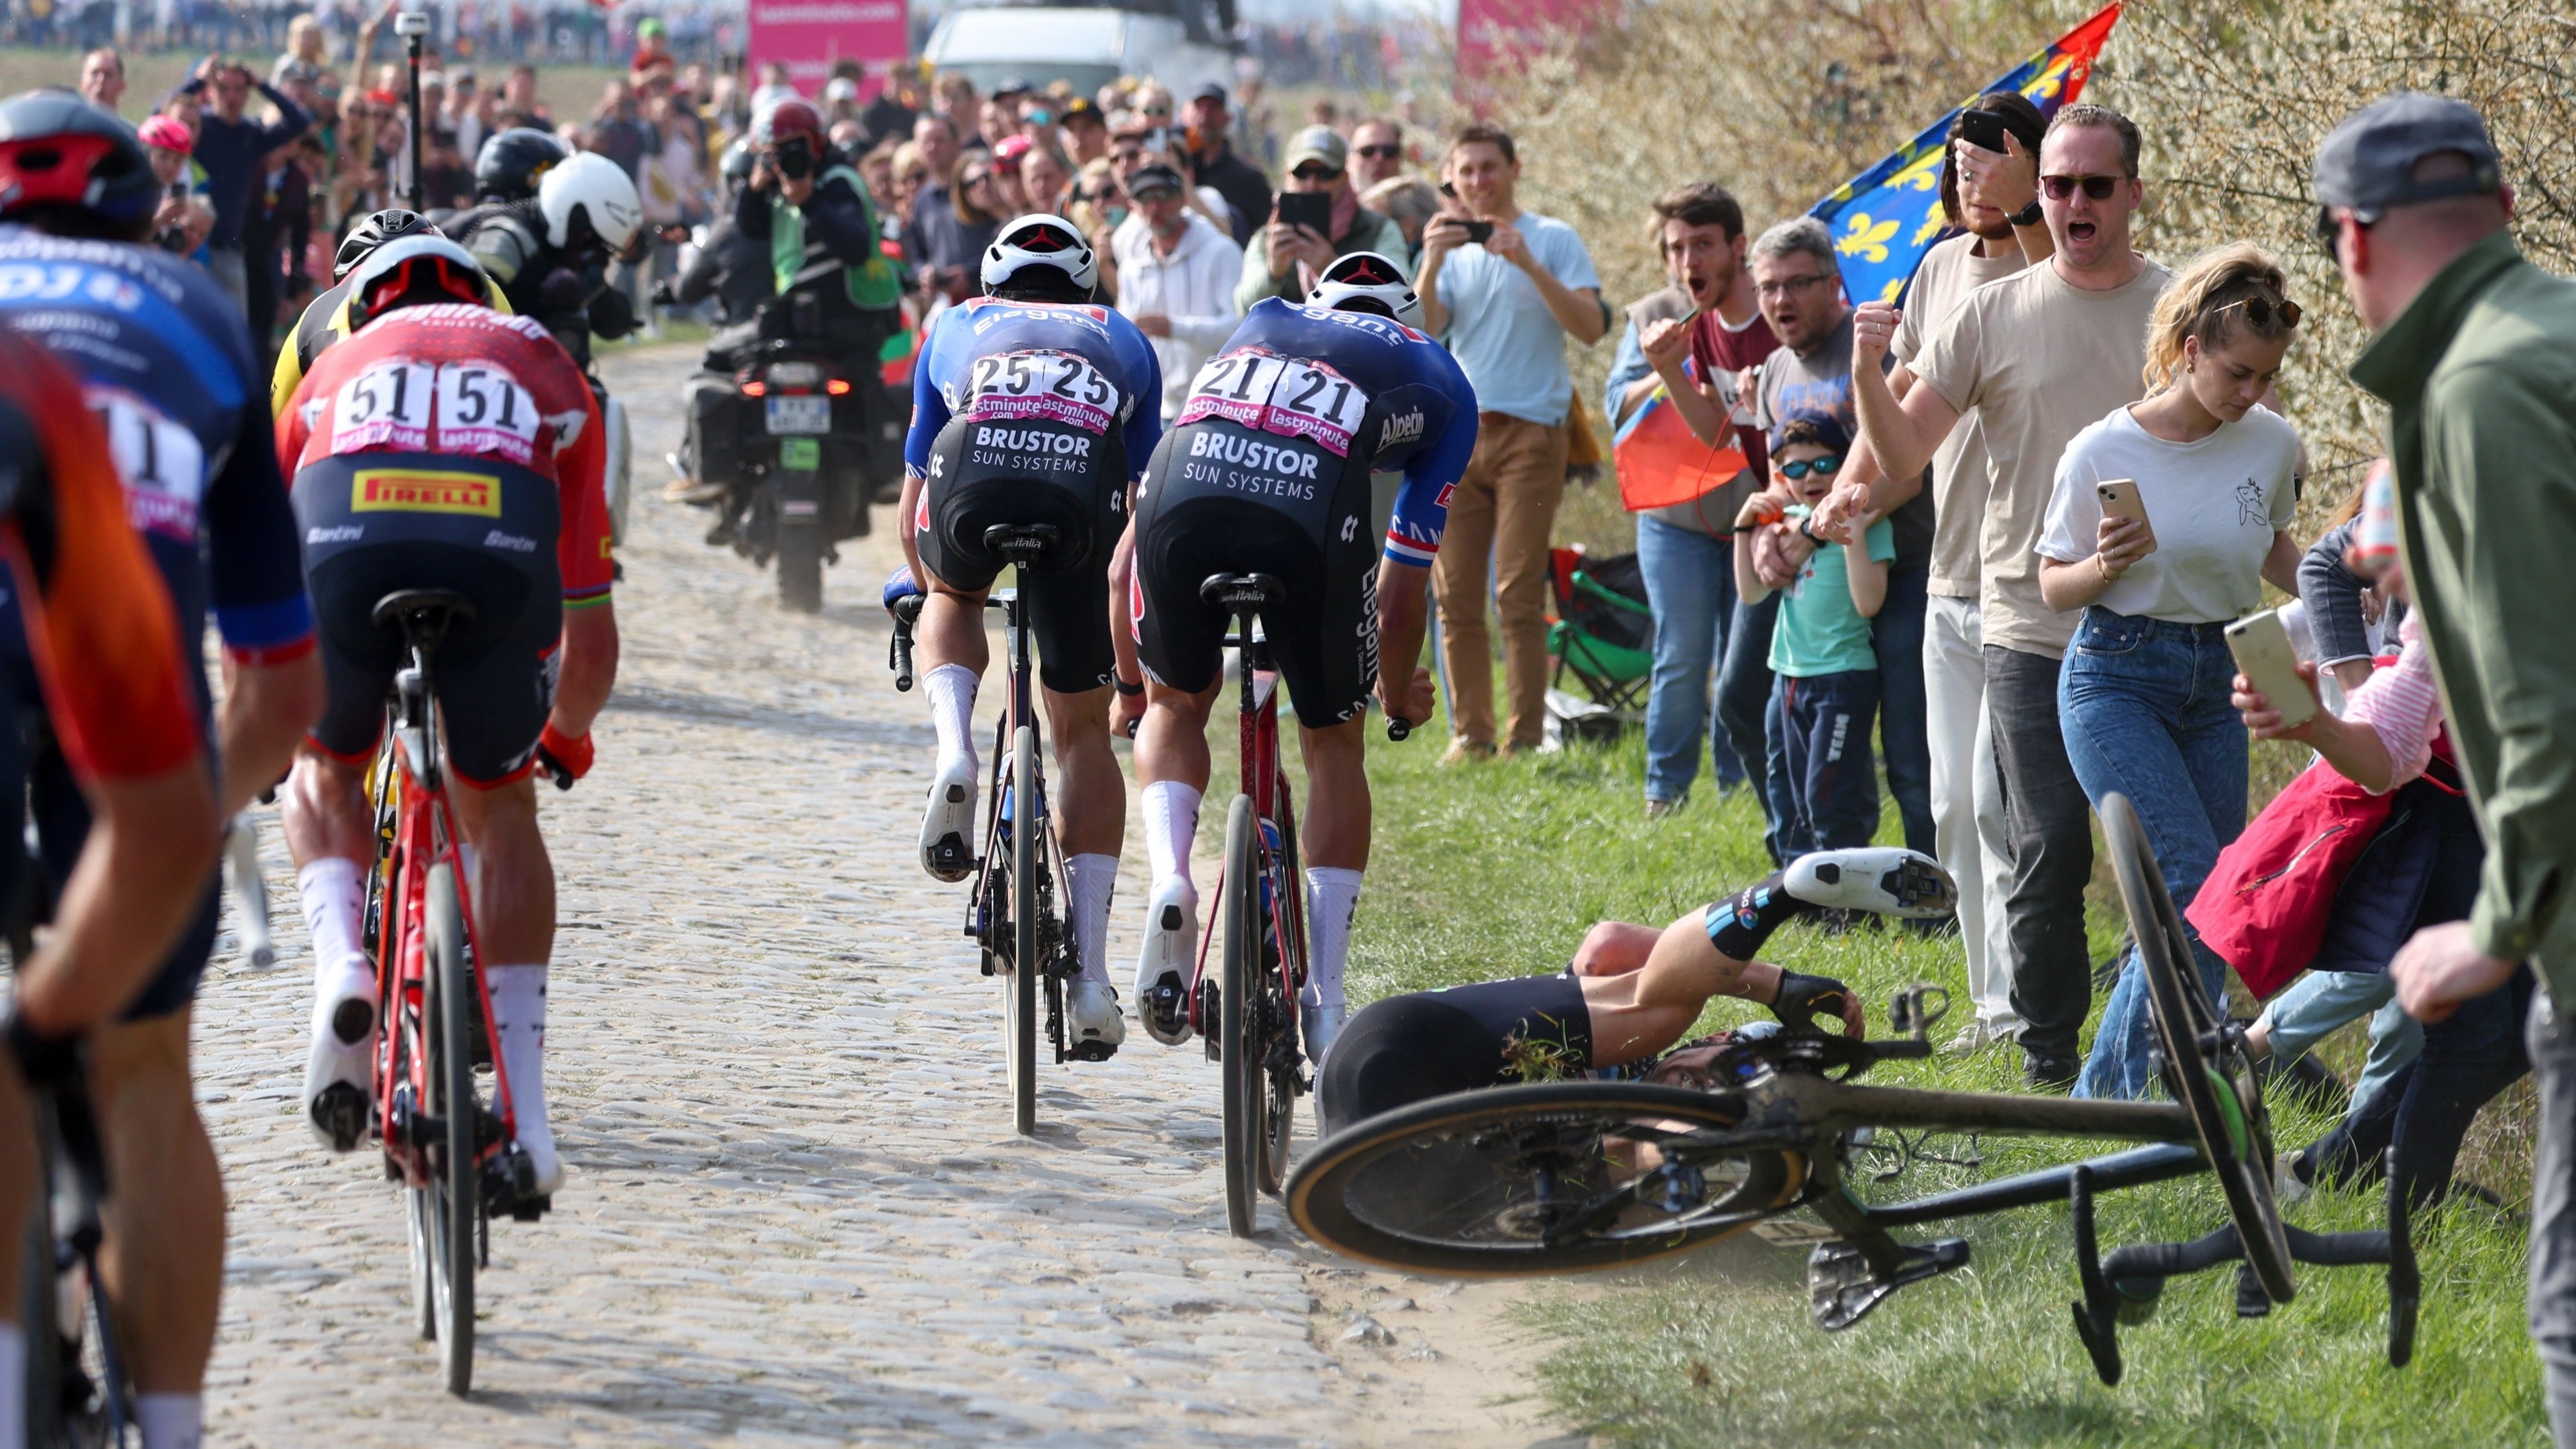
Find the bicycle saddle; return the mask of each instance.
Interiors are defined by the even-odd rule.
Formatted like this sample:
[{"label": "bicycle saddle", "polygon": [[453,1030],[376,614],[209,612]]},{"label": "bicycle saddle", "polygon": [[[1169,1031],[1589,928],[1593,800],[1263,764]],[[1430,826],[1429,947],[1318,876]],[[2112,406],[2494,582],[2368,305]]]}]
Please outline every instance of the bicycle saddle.
[{"label": "bicycle saddle", "polygon": [[1032,562],[1056,548],[1061,538],[1061,531],[1055,525],[1041,524],[1018,525],[1002,524],[986,528],[981,538],[985,547],[1016,564]]},{"label": "bicycle saddle", "polygon": [[1276,577],[1266,574],[1220,574],[1212,574],[1202,581],[1199,592],[1204,601],[1231,609],[1244,609],[1285,601],[1285,587]]},{"label": "bicycle saddle", "polygon": [[442,589],[407,589],[388,593],[377,602],[372,612],[373,621],[381,626],[401,626],[408,632],[417,627],[441,634],[451,622],[474,622],[479,612],[470,597],[458,591]]}]

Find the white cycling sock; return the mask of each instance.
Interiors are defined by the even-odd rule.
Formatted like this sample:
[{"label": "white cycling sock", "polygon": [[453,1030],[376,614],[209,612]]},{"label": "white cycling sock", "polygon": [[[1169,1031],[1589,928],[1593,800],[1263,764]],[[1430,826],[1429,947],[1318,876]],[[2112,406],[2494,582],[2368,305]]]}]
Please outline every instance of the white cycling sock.
[{"label": "white cycling sock", "polygon": [[202,1399],[200,1394],[147,1393],[136,1396],[134,1411],[143,1449],[198,1449],[202,1442]]},{"label": "white cycling sock", "polygon": [[1203,792],[1178,781],[1158,781],[1142,787],[1141,798],[1150,869],[1156,888],[1176,876],[1187,882],[1190,874],[1190,854]]},{"label": "white cycling sock", "polygon": [[26,1425],[25,1401],[26,1343],[24,1331],[17,1323],[0,1323],[0,1449],[24,1449]]},{"label": "white cycling sock", "polygon": [[975,773],[980,767],[973,737],[973,713],[981,676],[962,665],[946,664],[930,670],[922,677],[938,742],[937,772],[944,776],[962,760],[968,773]]},{"label": "white cycling sock", "polygon": [[315,966],[315,1001],[312,1028],[317,1037],[330,1029],[330,1021],[339,1003],[352,996],[373,996],[376,987],[374,968],[360,946],[360,918],[363,908],[366,870],[360,863],[333,855],[311,860],[299,870],[297,881],[299,899],[312,941]]},{"label": "white cycling sock", "polygon": [[1306,993],[1316,1005],[1338,1006],[1344,1005],[1343,975],[1363,872],[1348,868],[1312,867],[1305,872],[1307,888],[1306,917],[1310,945],[1309,978]]},{"label": "white cycling sock", "polygon": [[1105,948],[1108,915],[1118,867],[1117,856],[1103,854],[1072,855],[1065,862],[1069,897],[1068,914],[1075,941],[1082,979],[1106,983],[1109,979]]},{"label": "white cycling sock", "polygon": [[488,966],[484,972],[500,1059],[508,1078],[518,1143],[529,1152],[541,1182],[553,1177],[555,1169],[555,1150],[546,1112],[543,1078],[543,1047],[546,1019],[547,965]]}]

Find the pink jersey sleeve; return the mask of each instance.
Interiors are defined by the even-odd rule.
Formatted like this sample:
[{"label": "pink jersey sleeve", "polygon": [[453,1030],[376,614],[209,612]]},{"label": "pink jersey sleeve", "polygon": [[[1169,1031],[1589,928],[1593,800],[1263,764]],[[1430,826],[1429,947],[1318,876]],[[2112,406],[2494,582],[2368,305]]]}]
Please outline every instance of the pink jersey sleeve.
[{"label": "pink jersey sleeve", "polygon": [[2376,671],[2350,696],[2344,716],[2349,721],[2369,724],[2379,736],[2392,761],[2391,791],[2423,774],[2429,763],[2432,743],[2442,725],[2442,707],[2427,648],[2415,614],[2410,612],[2400,627],[2401,651],[2394,666]]}]

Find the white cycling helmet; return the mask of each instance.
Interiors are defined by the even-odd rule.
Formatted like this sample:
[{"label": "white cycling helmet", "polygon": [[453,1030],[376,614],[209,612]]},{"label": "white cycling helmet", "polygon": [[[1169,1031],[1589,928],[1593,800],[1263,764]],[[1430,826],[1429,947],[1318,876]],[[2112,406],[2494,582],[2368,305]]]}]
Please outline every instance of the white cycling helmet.
[{"label": "white cycling helmet", "polygon": [[1328,265],[1308,298],[1309,304],[1332,309],[1379,312],[1407,325],[1416,325],[1420,317],[1419,299],[1399,265],[1377,252],[1361,251],[1341,255]]},{"label": "white cycling helmet", "polygon": [[599,153],[582,152],[548,169],[538,185],[538,202],[547,227],[547,242],[559,248],[570,243],[572,218],[576,212],[586,210],[591,230],[615,253],[627,250],[643,221],[640,197],[633,181],[617,164]]},{"label": "white cycling helmet", "polygon": [[346,274],[349,328],[353,332],[386,313],[403,306],[460,303],[491,307],[494,288],[474,256],[432,229],[416,232],[382,244],[367,254]]},{"label": "white cycling helmet", "polygon": [[1058,216],[1040,213],[1021,216],[1003,226],[983,255],[980,271],[981,282],[988,291],[1000,288],[1026,266],[1041,265],[1061,271],[1087,294],[1097,282],[1097,255],[1078,227]]}]

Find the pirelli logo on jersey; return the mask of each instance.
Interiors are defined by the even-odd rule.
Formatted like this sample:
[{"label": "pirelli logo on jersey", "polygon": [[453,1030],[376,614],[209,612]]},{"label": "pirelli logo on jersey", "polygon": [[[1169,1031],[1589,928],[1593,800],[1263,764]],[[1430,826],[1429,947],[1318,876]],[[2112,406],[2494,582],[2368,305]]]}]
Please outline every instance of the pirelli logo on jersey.
[{"label": "pirelli logo on jersey", "polygon": [[500,480],[489,474],[382,468],[355,472],[351,508],[356,511],[400,511],[467,515],[496,518],[501,514]]}]

